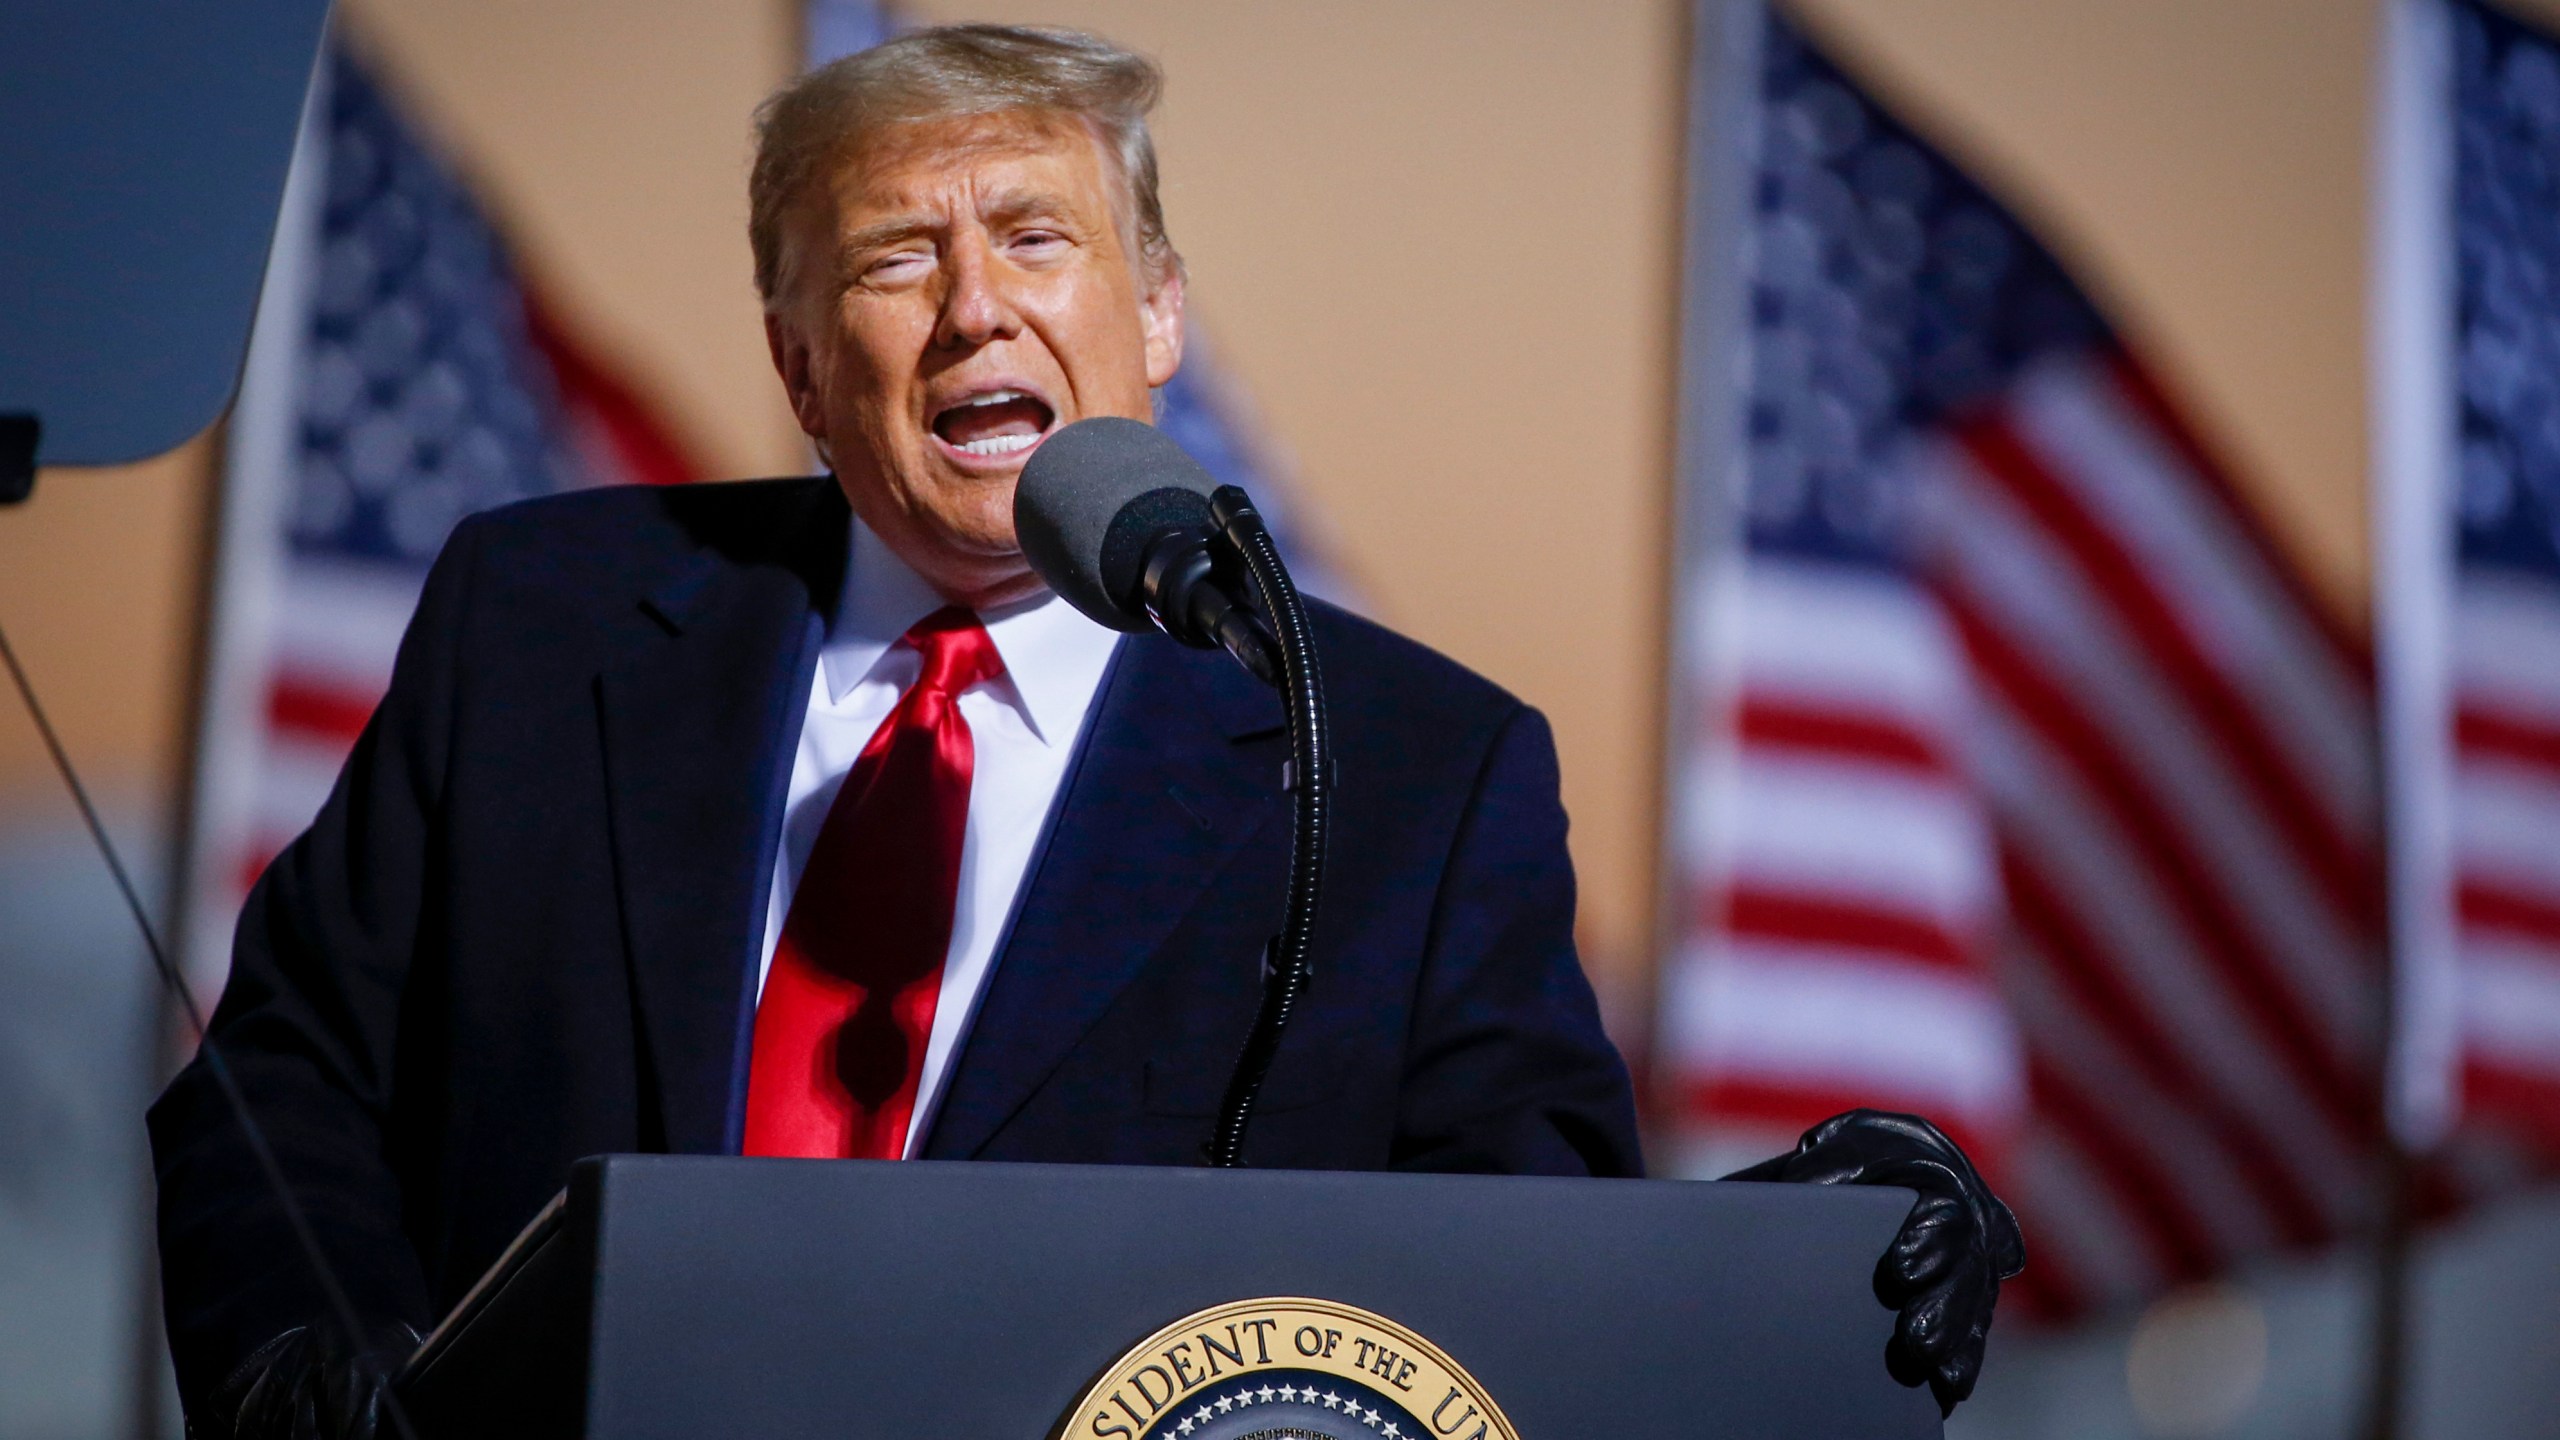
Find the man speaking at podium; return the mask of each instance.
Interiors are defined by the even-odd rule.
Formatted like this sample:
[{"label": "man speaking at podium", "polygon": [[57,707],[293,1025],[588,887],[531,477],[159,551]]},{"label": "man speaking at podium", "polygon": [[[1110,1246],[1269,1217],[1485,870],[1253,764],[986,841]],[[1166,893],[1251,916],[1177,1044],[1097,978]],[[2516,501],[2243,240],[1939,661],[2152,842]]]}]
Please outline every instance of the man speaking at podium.
[{"label": "man speaking at podium", "polygon": [[[201,1059],[153,1107],[168,1325],[194,1434],[370,1434],[380,1375],[456,1300],[587,1154],[638,1151],[1194,1165],[1259,992],[1257,956],[1279,913],[1287,832],[1279,706],[1224,655],[1106,631],[1045,590],[1014,541],[1013,484],[1044,436],[1087,416],[1144,418],[1183,356],[1183,268],[1164,230],[1146,118],[1159,77],[1140,57],[1076,32],[962,26],[918,33],[802,77],[761,111],[750,229],[774,366],[831,477],[555,496],[465,521],[432,572],[385,698],[317,819],[251,894],[213,1030],[367,1333],[347,1343]],[[1278,1056],[1249,1138],[1255,1165],[1630,1176],[1640,1169],[1630,1084],[1579,967],[1556,761],[1544,719],[1493,685],[1372,624],[1318,610],[1341,782],[1313,989]],[[1879,1294],[1905,1311],[1893,1366],[1949,1403],[1967,1388],[2016,1232],[1958,1154],[1923,1124],[1860,1114],[1831,1124],[1762,1177],[1920,1184],[1925,1199],[1879,1272]]]}]

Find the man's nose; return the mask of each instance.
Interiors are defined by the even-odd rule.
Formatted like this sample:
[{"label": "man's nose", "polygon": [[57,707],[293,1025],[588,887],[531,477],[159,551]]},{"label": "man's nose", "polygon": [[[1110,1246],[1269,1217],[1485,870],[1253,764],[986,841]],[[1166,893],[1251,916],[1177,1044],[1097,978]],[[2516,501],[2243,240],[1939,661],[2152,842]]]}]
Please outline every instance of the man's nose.
[{"label": "man's nose", "polygon": [[946,288],[936,340],[944,348],[972,349],[1017,333],[1021,324],[992,251],[981,237],[969,236],[949,248],[946,264]]}]

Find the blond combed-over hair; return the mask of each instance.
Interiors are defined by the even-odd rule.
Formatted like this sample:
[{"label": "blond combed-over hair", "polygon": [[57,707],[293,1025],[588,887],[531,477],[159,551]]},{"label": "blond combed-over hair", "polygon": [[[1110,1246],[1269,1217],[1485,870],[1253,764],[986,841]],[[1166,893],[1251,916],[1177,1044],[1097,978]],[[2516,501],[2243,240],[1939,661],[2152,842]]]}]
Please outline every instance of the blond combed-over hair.
[{"label": "blond combed-over hair", "polygon": [[756,111],[757,152],[750,179],[749,233],[758,292],[770,308],[789,281],[783,271],[782,234],[793,206],[847,158],[869,132],[900,123],[1034,110],[1074,117],[1089,126],[1117,165],[1133,213],[1135,250],[1142,273],[1151,285],[1180,271],[1181,262],[1166,233],[1159,194],[1158,165],[1146,118],[1161,94],[1162,73],[1151,60],[1095,35],[1067,28],[963,24],[922,29],[811,70],[774,93]]}]

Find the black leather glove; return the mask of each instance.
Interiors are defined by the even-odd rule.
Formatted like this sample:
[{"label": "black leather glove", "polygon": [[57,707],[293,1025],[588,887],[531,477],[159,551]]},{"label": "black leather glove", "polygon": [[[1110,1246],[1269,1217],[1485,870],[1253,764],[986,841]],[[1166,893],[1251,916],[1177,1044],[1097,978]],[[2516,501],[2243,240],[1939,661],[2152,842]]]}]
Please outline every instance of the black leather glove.
[{"label": "black leather glove", "polygon": [[1876,1298],[1900,1314],[1885,1356],[1889,1374],[1908,1387],[1927,1382],[1945,1417],[1972,1392],[1978,1376],[2001,1281],[2017,1275],[2026,1263],[2022,1234],[2009,1208],[1990,1191],[1961,1150],[1929,1121],[1916,1116],[1858,1109],[1835,1116],[1805,1132],[1796,1149],[1723,1178],[1731,1180],[1902,1186],[1916,1191],[1919,1198],[1873,1273]]},{"label": "black leather glove", "polygon": [[263,1344],[208,1397],[204,1425],[189,1424],[190,1440],[396,1440],[400,1433],[384,1403],[392,1380],[421,1339],[409,1326],[393,1323],[355,1347],[342,1343],[330,1327],[294,1327]]}]

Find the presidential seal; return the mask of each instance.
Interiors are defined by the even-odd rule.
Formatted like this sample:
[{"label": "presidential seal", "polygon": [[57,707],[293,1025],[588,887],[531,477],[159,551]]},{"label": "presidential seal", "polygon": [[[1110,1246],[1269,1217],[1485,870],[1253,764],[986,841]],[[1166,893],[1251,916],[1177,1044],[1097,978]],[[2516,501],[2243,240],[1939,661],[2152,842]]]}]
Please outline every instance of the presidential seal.
[{"label": "presidential seal", "polygon": [[1177,1321],[1138,1344],[1107,1370],[1060,1423],[1058,1440],[1518,1440],[1499,1407],[1453,1359],[1419,1335],[1379,1315],[1337,1302],[1303,1298],[1265,1298],[1220,1305]]}]

